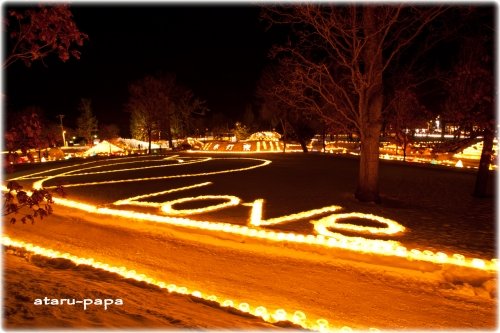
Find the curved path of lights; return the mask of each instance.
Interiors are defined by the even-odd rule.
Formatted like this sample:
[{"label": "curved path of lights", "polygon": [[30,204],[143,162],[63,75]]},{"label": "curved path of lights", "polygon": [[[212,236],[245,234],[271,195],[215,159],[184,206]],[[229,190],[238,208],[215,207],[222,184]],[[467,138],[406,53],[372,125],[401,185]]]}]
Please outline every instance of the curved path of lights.
[{"label": "curved path of lights", "polygon": [[[191,174],[169,175],[163,176],[115,180],[92,182],[69,184],[65,184],[65,187],[78,187],[95,185],[110,184],[129,182],[147,181],[156,180],[161,180],[179,178],[195,177],[216,175],[237,172],[246,171],[267,165],[272,162],[268,160],[258,159],[246,159],[258,161],[261,163],[253,166],[234,169]],[[43,183],[51,179],[62,177],[74,176],[73,172],[87,170],[87,168],[83,168],[44,178],[32,184],[34,189],[39,189],[43,187]],[[207,158],[191,162],[186,162],[183,160],[177,160],[178,163],[182,163],[182,165],[205,162],[213,159],[211,158]],[[139,170],[143,170],[144,167],[128,168],[126,171]],[[83,174],[88,175],[95,174],[91,172],[83,173]],[[46,186],[47,190],[55,186]],[[123,171],[120,169],[115,171],[118,172]],[[114,165],[118,165],[122,163],[117,163]],[[163,166],[171,166],[172,164]],[[82,175],[81,173],[75,175]],[[157,167],[163,167],[161,166],[154,166]],[[112,171],[105,171],[108,172],[114,172]],[[230,157],[225,159],[231,159]],[[110,166],[108,164],[104,166]]]},{"label": "curved path of lights", "polygon": [[[196,229],[220,232],[275,242],[283,242],[349,250],[362,253],[390,256],[411,260],[466,267],[493,273],[497,272],[497,259],[486,260],[477,258],[467,258],[460,254],[449,255],[441,252],[434,253],[428,250],[408,249],[397,241],[348,236],[339,233],[344,230],[361,234],[378,235],[397,235],[405,232],[405,227],[395,221],[383,217],[355,212],[341,212],[342,207],[334,205],[274,218],[263,219],[264,199],[258,198],[251,202],[245,202],[233,195],[210,195],[180,198],[164,202],[144,201],[149,198],[175,192],[210,186],[213,182],[202,182],[182,187],[116,200],[112,205],[129,207],[139,206],[157,209],[157,214],[139,212],[128,209],[107,208],[88,203],[54,197],[55,203],[90,213],[172,225]],[[63,177],[79,176],[167,167],[206,162],[214,160],[237,160],[252,162],[252,166],[200,173],[190,173],[117,180],[69,184],[64,187],[84,186],[176,178],[188,178],[242,172],[270,165],[270,160],[251,158],[178,158],[174,155],[164,159],[104,160],[105,164],[95,165],[98,161],[56,168],[21,176],[10,180],[36,180],[33,184],[32,188],[42,188],[45,182]],[[329,330],[329,324],[325,319],[309,320],[303,312],[297,311],[293,313],[280,309],[272,313],[262,306],[253,307],[244,302],[240,303],[233,300],[221,300],[215,296],[165,283],[123,267],[113,267],[90,258],[82,258],[11,239],[4,235],[2,241],[3,245],[18,247],[44,256],[65,258],[77,264],[83,264],[113,272],[125,277],[147,282],[176,293],[187,294],[218,303],[224,307],[232,307],[259,317],[271,323],[286,320],[307,329],[320,331]],[[240,205],[250,208],[247,225],[237,225],[225,222],[196,220],[188,217],[191,215],[220,210]],[[313,224],[316,234],[302,234],[269,230],[266,226],[282,224],[299,220],[308,220]],[[202,200],[221,201],[223,202],[194,209],[176,209],[174,205]],[[375,221],[380,227],[372,227],[346,223],[337,223],[342,219],[353,219]],[[162,163],[154,166],[121,167],[129,164],[146,163]],[[109,170],[99,170],[111,167],[115,169]]]},{"label": "curved path of lights", "polygon": [[[256,199],[252,202],[244,203],[238,197],[231,195],[213,195],[181,198],[165,202],[150,202],[142,200],[151,197],[211,185],[211,181],[178,188],[121,199],[112,204],[116,206],[138,206],[158,208],[158,214],[144,213],[131,210],[101,207],[92,204],[60,198],[54,198],[55,203],[97,214],[127,218],[192,228],[222,232],[278,242],[285,242],[314,245],[330,248],[340,248],[358,252],[403,258],[440,264],[447,264],[497,272],[497,259],[486,260],[477,258],[467,258],[460,254],[447,255],[447,253],[405,248],[399,241],[389,240],[371,239],[360,237],[346,236],[330,229],[340,231],[344,230],[361,234],[380,235],[396,235],[405,232],[405,227],[395,221],[383,217],[355,212],[337,214],[343,207],[334,205],[265,220],[263,216],[264,199]],[[174,155],[163,159],[147,159],[130,161],[118,160],[105,160],[106,164],[89,166],[92,162],[73,166],[47,170],[15,178],[17,180],[39,179],[33,184],[33,188],[42,188],[45,182],[62,177],[69,177],[77,175],[91,175],[105,172],[109,173],[116,172],[183,165],[195,163],[203,163],[214,160],[238,160],[256,163],[252,166],[201,173],[190,173],[94,182],[66,184],[65,187],[87,186],[118,183],[177,178],[188,178],[242,172],[269,165],[271,160],[252,158],[237,158],[185,157],[181,159]],[[187,218],[191,215],[220,210],[240,205],[251,207],[247,226],[237,225],[225,222],[196,220]],[[284,232],[265,229],[265,226],[276,225],[309,218],[316,233],[307,235],[290,232]],[[224,203],[194,209],[175,209],[175,204],[204,200],[220,200]],[[353,219],[379,222],[380,227],[368,226],[336,222],[340,219]],[[151,166],[143,165],[122,169],[123,165],[142,162],[159,162],[164,164]],[[96,171],[96,169],[114,167],[114,170]],[[77,169],[54,173],[53,172],[73,167]],[[43,178],[42,174],[51,174]],[[310,220],[318,216],[318,220]]]},{"label": "curved path of lights", "polygon": [[[336,330],[351,331],[352,329],[346,326],[339,328],[335,328],[331,327],[326,319],[320,318],[313,320],[308,318],[304,312],[297,310],[293,312],[280,308],[270,312],[266,307],[251,305],[245,302],[240,302],[230,299],[223,299],[212,294],[209,294],[183,286],[179,286],[160,281],[122,266],[122,267],[111,266],[102,262],[96,261],[92,258],[83,258],[54,250],[45,248],[21,241],[14,240],[6,236],[2,236],[1,243],[5,246],[19,248],[35,254],[50,258],[60,258],[68,260],[77,265],[85,265],[120,275],[125,278],[145,282],[149,284],[154,285],[171,293],[186,295],[216,303],[221,307],[237,309],[242,312],[258,317],[267,322],[272,323],[283,321],[288,321],[305,329],[324,332]],[[379,331],[372,328],[371,331]]]},{"label": "curved path of lights", "polygon": [[[48,176],[41,176],[41,175],[53,172],[62,170],[67,169],[100,163],[107,161],[116,161],[116,159],[110,159],[108,160],[97,160],[93,161],[74,164],[67,166],[59,167],[41,171],[22,176],[9,179],[12,180],[25,180],[45,178]],[[151,156],[139,157],[121,157],[119,162],[109,164],[86,167],[85,170],[96,168],[101,168],[105,167],[109,165],[118,165],[131,164],[141,162],[152,162],[150,161],[158,162],[175,159],[179,155],[171,155],[173,156],[166,157],[162,159],[154,158],[149,157]],[[60,173],[57,177],[64,177],[66,173]],[[123,169],[115,169],[114,172],[123,171]],[[162,166],[163,167],[167,166],[164,162]],[[134,159],[134,161],[126,161],[131,159]],[[94,172],[93,174],[98,173]],[[136,160],[140,159],[140,161]]]}]

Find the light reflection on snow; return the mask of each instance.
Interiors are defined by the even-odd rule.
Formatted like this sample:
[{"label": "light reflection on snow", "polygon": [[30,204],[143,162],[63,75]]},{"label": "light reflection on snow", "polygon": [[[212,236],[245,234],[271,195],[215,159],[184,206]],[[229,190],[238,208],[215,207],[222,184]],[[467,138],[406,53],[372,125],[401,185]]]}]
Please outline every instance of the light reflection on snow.
[{"label": "light reflection on snow", "polygon": [[[205,195],[196,197],[184,198],[178,199],[167,202],[162,203],[161,207],[161,211],[167,215],[180,216],[198,214],[214,211],[238,205],[242,201],[238,197],[225,195]],[[190,209],[176,209],[172,207],[176,204],[193,201],[199,201],[201,200],[226,200],[226,202],[224,203],[208,206],[202,208]]]},{"label": "light reflection on snow", "polygon": [[92,258],[83,258],[54,250],[45,248],[21,241],[12,239],[4,235],[1,240],[2,245],[10,247],[20,248],[35,254],[50,258],[60,258],[68,260],[77,265],[85,265],[117,274],[125,278],[140,281],[166,289],[170,293],[174,293],[187,295],[217,303],[223,307],[230,307],[238,310],[261,318],[265,321],[272,323],[280,321],[289,321],[305,329],[322,331],[329,330],[328,320],[320,318],[315,321],[309,320],[304,312],[300,311],[296,311],[294,315],[290,315],[283,309],[277,309],[271,316],[266,307],[262,306],[253,307],[248,303],[244,302],[238,303],[233,300],[227,299],[221,302],[218,297],[213,295],[205,296],[206,294],[196,290],[191,290],[187,287],[173,284],[166,285],[164,281],[159,281],[151,277],[138,273],[134,270],[129,270],[123,266],[121,267],[112,266],[98,261]]},{"label": "light reflection on snow", "polygon": [[[254,229],[250,226],[244,226],[221,222],[203,221],[171,216],[166,216],[100,207],[92,205],[60,198],[53,199],[58,204],[92,213],[153,222],[206,230],[218,231],[278,242],[287,242],[322,246],[324,247],[345,249],[365,253],[393,256],[414,260],[430,262],[440,264],[448,264],[490,271],[497,271],[497,260],[485,260],[477,258],[469,259],[460,254],[454,254],[450,256],[441,252],[435,253],[429,250],[421,251],[417,249],[408,249],[399,242],[391,240],[368,239],[361,237],[352,237],[328,231],[323,224],[315,224],[316,230],[326,234],[312,235],[306,235],[287,232],[278,232],[261,229]],[[365,213],[367,219],[373,219],[373,215]],[[356,213],[357,217],[364,217],[360,213]],[[332,209],[327,206],[327,210]]]},{"label": "light reflection on snow", "polygon": [[[108,184],[118,184],[128,182],[135,182],[144,181],[159,180],[194,177],[209,176],[237,172],[246,171],[265,166],[271,163],[271,161],[263,159],[247,158],[244,160],[250,160],[259,162],[259,164],[248,167],[233,169],[191,174],[186,174],[170,175],[153,177],[135,178],[115,180],[101,181],[70,184],[65,184],[65,187],[77,187]],[[33,184],[33,189],[39,189],[43,187],[43,183],[48,180],[60,177],[67,177],[71,176],[73,172],[84,170],[88,168],[82,168],[84,169],[73,170],[60,174],[47,177],[38,181]],[[212,158],[206,158],[195,163],[210,161],[208,160],[215,160]],[[143,170],[142,166],[137,168],[131,168],[128,170]],[[114,164],[106,164],[105,166],[107,167],[120,164],[119,162]],[[46,189],[55,188],[52,186],[45,186]],[[16,179],[26,179],[28,177],[20,177]],[[188,163],[185,162],[178,165],[185,165]],[[116,169],[116,172],[119,172],[123,169]],[[94,173],[86,173],[86,175],[90,175]],[[168,164],[164,166],[170,166],[173,164]],[[234,159],[232,158],[224,158],[227,159]]]},{"label": "light reflection on snow", "polygon": [[[333,214],[321,219],[317,221],[312,221],[317,232],[326,236],[334,236],[334,234],[327,229],[332,228],[343,230],[354,231],[359,233],[374,234],[384,234],[388,235],[400,233],[405,231],[405,228],[400,224],[395,221],[370,214],[354,213],[346,213],[342,214]],[[386,225],[386,227],[372,227],[343,223],[338,223],[336,220],[345,219],[350,218],[364,219],[376,221]]]},{"label": "light reflection on snow", "polygon": [[141,195],[120,200],[114,202],[113,205],[132,205],[146,207],[162,207],[162,203],[154,202],[140,201],[138,200],[148,198],[150,197],[163,195],[186,190],[197,188],[213,184],[210,182],[206,182],[188,186],[182,187],[163,191]]},{"label": "light reflection on snow", "polygon": [[[347,236],[329,229],[346,230],[351,232],[372,234],[395,235],[405,231],[405,227],[395,221],[378,216],[354,212],[337,214],[342,207],[334,205],[279,217],[263,219],[265,200],[257,199],[249,203],[243,203],[240,198],[232,195],[214,195],[182,198],[166,202],[148,202],[139,200],[161,195],[211,185],[211,181],[118,200],[113,204],[159,208],[163,215],[137,212],[132,210],[99,207],[92,204],[60,198],[53,199],[58,204],[91,213],[166,224],[205,230],[217,231],[276,242],[286,242],[319,246],[329,248],[337,248],[364,253],[396,257],[439,264],[448,264],[488,271],[497,271],[497,259],[485,260],[477,258],[467,258],[460,254],[449,255],[442,252],[435,253],[429,250],[407,249],[399,241],[389,240],[371,239],[360,237]],[[195,160],[201,162],[216,160],[243,160],[258,163],[247,167],[192,174],[179,174],[154,177],[72,184],[64,186],[85,186],[149,180],[206,176],[240,172],[262,167],[271,164],[270,160],[250,158],[204,158]],[[233,207],[239,205],[251,207],[247,227],[223,222],[196,220],[188,218],[186,216]],[[319,220],[311,221],[317,234],[306,235],[290,232],[271,231],[261,227],[309,219],[318,216]],[[33,184],[33,188],[41,188],[47,180],[79,174],[92,175],[88,170],[103,167],[116,167],[121,164],[138,162],[123,162],[109,163],[99,166],[86,167],[51,175],[37,181]],[[221,200],[226,202],[195,209],[174,209],[175,204],[207,199],[212,200]],[[338,219],[354,219],[372,220],[384,225],[380,227],[371,227],[345,223],[337,223]],[[64,169],[65,167],[43,171],[16,178],[20,180]],[[126,170],[139,170],[144,168],[138,167]],[[170,162],[176,160],[171,157]],[[182,165],[188,164],[185,160]],[[123,170],[118,168],[117,172]]]}]

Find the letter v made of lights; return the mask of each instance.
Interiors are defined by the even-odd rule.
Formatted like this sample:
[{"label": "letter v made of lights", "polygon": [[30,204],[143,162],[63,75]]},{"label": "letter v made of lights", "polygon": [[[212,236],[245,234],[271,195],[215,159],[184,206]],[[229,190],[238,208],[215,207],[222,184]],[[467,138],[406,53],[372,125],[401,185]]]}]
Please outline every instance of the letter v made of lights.
[{"label": "letter v made of lights", "polygon": [[[194,228],[219,231],[274,241],[283,241],[316,245],[332,248],[340,248],[360,252],[390,256],[405,257],[412,260],[418,260],[441,264],[448,264],[497,271],[497,259],[487,260],[475,258],[470,259],[458,254],[448,255],[441,252],[436,253],[426,250],[408,249],[399,242],[391,240],[384,240],[347,236],[330,230],[334,229],[371,235],[396,235],[405,232],[405,227],[393,220],[374,215],[355,212],[338,214],[342,207],[334,205],[264,220],[263,215],[264,199],[256,199],[250,203],[242,203],[241,199],[233,195],[210,195],[182,198],[165,202],[149,202],[144,199],[171,193],[207,186],[212,182],[205,182],[187,186],[118,200],[112,204],[116,206],[132,206],[157,207],[161,214],[151,214],[122,209],[99,207],[97,205],[60,198],[54,198],[55,203],[65,206],[103,215],[109,215]],[[121,166],[132,163],[137,164],[138,160],[128,161],[127,159],[113,160],[109,163],[70,170],[61,172],[63,168],[74,168],[75,165],[56,169],[51,169],[15,178],[11,180],[20,180],[39,179],[31,186],[36,189],[42,188],[44,183],[52,179],[77,176],[110,173],[202,163],[214,160],[238,160],[256,162],[251,166],[207,172],[178,174],[150,177],[67,184],[64,187],[75,187],[179,178],[191,178],[248,171],[269,165],[271,160],[251,158],[217,158],[205,157],[195,158],[189,157],[181,159],[174,155],[163,159],[144,159],[140,162],[156,163],[158,165],[143,165],[125,168]],[[250,206],[251,210],[247,226],[237,225],[223,222],[203,221],[186,218],[190,215],[200,214],[238,205]],[[317,235],[307,235],[290,232],[278,232],[264,229],[266,226],[282,224],[294,221],[308,219],[331,213],[331,214],[316,220],[310,220]],[[204,200],[220,200],[224,203],[194,209],[174,209],[175,204]],[[373,227],[337,222],[343,219],[364,219],[379,222],[383,227]],[[101,168],[106,168],[109,170],[95,171]],[[53,175],[41,176],[49,173]],[[91,164],[96,162],[84,163]]]},{"label": "letter v made of lights", "polygon": [[[405,227],[395,221],[374,215],[355,212],[338,214],[342,207],[334,205],[266,220],[262,218],[263,214],[264,199],[257,199],[250,203],[242,203],[241,199],[232,195],[210,195],[182,198],[165,202],[149,202],[144,199],[171,193],[208,186],[212,182],[205,182],[183,187],[121,199],[113,203],[116,206],[126,205],[157,208],[160,215],[120,209],[100,207],[92,204],[55,197],[54,203],[96,214],[121,217],[185,227],[222,232],[278,242],[285,242],[314,245],[329,248],[339,248],[364,253],[391,256],[434,263],[455,265],[497,273],[497,259],[486,260],[477,258],[467,258],[460,254],[448,255],[442,252],[434,252],[427,250],[408,249],[396,241],[347,236],[337,232],[332,232],[331,229],[374,235],[396,235],[405,232]],[[188,178],[242,172],[269,165],[272,161],[255,158],[217,158],[205,157],[195,158],[185,157],[181,159],[176,155],[161,159],[138,158],[125,158],[118,160],[107,160],[101,165],[92,165],[104,161],[96,161],[50,169],[15,178],[10,180],[38,180],[31,186],[35,189],[43,188],[44,182],[57,178],[110,173],[202,163],[212,160],[245,160],[256,164],[246,167],[199,173],[191,173],[129,179],[67,184],[65,187],[74,187],[178,178]],[[289,315],[284,309],[279,309],[271,316],[263,306],[252,308],[246,303],[240,303],[237,307],[232,299],[219,302],[222,306],[229,306],[258,316],[269,322],[288,320],[304,328],[323,331],[329,329],[326,319],[306,320],[305,314],[299,311]],[[250,206],[251,210],[247,226],[221,222],[193,220],[185,216],[219,210],[238,205]],[[266,226],[283,224],[293,221],[309,219],[326,214],[331,214],[316,220],[310,220],[316,233],[307,235],[290,232],[278,232],[264,229]],[[174,205],[181,203],[205,200],[220,200],[222,203],[194,209],[175,209]],[[339,219],[368,219],[378,222],[386,227],[371,227],[345,223],[338,223]],[[2,243],[7,246],[22,247],[30,251],[42,248],[3,236]],[[197,291],[189,292],[187,288],[170,286],[169,291],[197,296],[204,295]],[[77,260],[67,253],[60,255],[78,263],[93,264],[93,259]],[[53,256],[60,252],[44,249],[39,254]],[[127,164],[137,164],[137,162],[158,164],[147,166],[143,165],[126,167]],[[141,274],[138,279],[151,282],[155,280]],[[110,266],[100,263],[98,269]],[[131,271],[127,276],[133,277],[136,271]],[[207,300],[218,301],[214,295]],[[154,282],[162,287],[164,283]],[[120,270],[114,267],[113,272]]]}]

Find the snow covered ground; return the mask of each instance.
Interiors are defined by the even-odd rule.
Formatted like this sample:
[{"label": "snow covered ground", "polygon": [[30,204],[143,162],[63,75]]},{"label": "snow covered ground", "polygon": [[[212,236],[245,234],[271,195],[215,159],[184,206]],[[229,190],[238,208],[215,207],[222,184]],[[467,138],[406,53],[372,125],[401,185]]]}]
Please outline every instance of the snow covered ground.
[{"label": "snow covered ground", "polygon": [[[117,266],[124,266],[165,282],[184,286],[255,306],[263,305],[270,309],[302,310],[310,318],[326,318],[334,329],[347,326],[357,329],[492,329],[496,327],[496,273],[486,273],[458,267],[436,265],[336,249],[327,249],[311,245],[269,241],[230,234],[120,218],[101,216],[56,206],[56,215],[34,225],[7,225],[3,233],[13,238]],[[270,218],[331,205],[341,205],[345,211],[370,213],[393,219],[408,228],[408,232],[394,238],[406,246],[490,259],[496,256],[494,199],[473,199],[470,194],[475,174],[469,172],[444,170],[436,167],[417,167],[391,163],[381,163],[381,189],[385,199],[381,205],[361,204],[352,198],[356,180],[356,160],[322,155],[255,155],[272,161],[270,165],[237,173],[216,173],[222,170],[252,166],[253,161],[222,158],[188,165],[191,156],[185,153],[159,168],[164,161],[131,160],[128,169],[136,166],[141,169],[124,171],[85,175],[47,180],[45,187],[62,180],[68,185],[91,181],[102,182],[113,180],[118,182],[68,187],[70,198],[110,207],[112,202],[136,195],[184,186],[203,181],[210,181],[211,185],[156,197],[157,201],[178,199],[193,195],[227,194],[239,197],[245,203],[261,198],[265,199],[264,217]],[[129,327],[263,328],[270,324],[216,306],[193,302],[190,296],[171,296],[150,287],[133,285],[121,278],[80,266],[67,268],[41,260],[29,263],[16,256],[6,255],[6,309],[7,327]],[[46,296],[56,298],[62,295],[83,298],[100,294],[122,299],[130,308],[115,307],[106,311],[94,309],[93,315],[72,306],[47,308],[33,305],[33,298]],[[249,209],[242,205],[193,217],[236,224],[247,224]],[[310,222],[303,220],[268,228],[307,234],[312,232]],[[117,167],[109,165],[91,170],[103,172]],[[162,304],[164,296],[172,306],[169,313]],[[145,176],[156,179],[127,182]],[[151,300],[152,305],[138,305],[142,300]],[[209,175],[191,176],[201,172],[213,172]],[[180,204],[178,209],[194,208]]]},{"label": "snow covered ground", "polygon": [[[136,139],[132,139],[120,138],[115,141],[131,149],[147,149],[149,145],[149,142],[145,141],[141,141]],[[151,147],[152,149],[156,149],[161,148],[159,144],[151,142]]]},{"label": "snow covered ground", "polygon": [[[148,284],[117,277],[113,274],[83,266],[75,266],[66,260],[49,259],[10,249],[4,257],[4,285],[6,286],[4,296],[4,329],[61,328],[121,328],[125,327],[133,329],[157,328],[170,329],[221,329],[229,326],[247,329],[261,329],[278,328],[255,318],[232,312],[209,303],[200,301],[195,298],[171,294]],[[47,297],[59,304],[61,299],[73,299],[77,302],[86,299],[116,300],[122,298],[124,305],[108,305],[106,311],[103,305],[87,305],[85,310],[82,304],[44,305],[43,297]],[[35,299],[41,299],[42,305],[33,305]]]}]

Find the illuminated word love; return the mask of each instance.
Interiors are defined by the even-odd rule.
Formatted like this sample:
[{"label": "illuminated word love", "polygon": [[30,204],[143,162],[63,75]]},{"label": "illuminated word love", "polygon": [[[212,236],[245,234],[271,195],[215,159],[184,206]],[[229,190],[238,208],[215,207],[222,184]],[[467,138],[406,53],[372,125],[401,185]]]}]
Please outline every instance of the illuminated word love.
[{"label": "illuminated word love", "polygon": [[[139,201],[143,199],[205,186],[212,184],[211,181],[199,184],[152,193],[121,200],[114,202],[115,205],[126,205],[148,207],[158,207],[164,213],[170,216],[182,216],[197,215],[236,206],[241,203],[241,199],[233,195],[208,195],[193,197],[186,197],[164,202],[155,202]],[[379,234],[390,235],[400,233],[405,231],[405,227],[393,220],[370,214],[356,213],[345,213],[343,214],[332,214],[312,222],[317,233],[329,237],[334,237],[338,235],[330,231],[329,229],[345,230],[368,234]],[[243,205],[251,206],[251,213],[248,223],[253,226],[267,226],[280,224],[309,218],[327,213],[335,212],[343,208],[335,205],[265,220],[262,219],[264,199],[257,199],[252,203]],[[173,206],[184,203],[204,201],[208,200],[212,201],[216,200],[224,202],[193,209],[175,209]],[[377,222],[384,225],[381,227],[365,226],[336,222],[343,219],[365,219]]]},{"label": "illuminated word love", "polygon": [[[250,203],[243,203],[240,198],[233,195],[217,195],[186,197],[164,202],[148,202],[143,199],[205,186],[213,183],[205,182],[124,199],[114,202],[115,206],[126,205],[159,208],[159,214],[140,213],[136,211],[101,207],[97,205],[60,198],[55,198],[55,203],[92,213],[174,225],[185,227],[229,233],[278,242],[288,242],[346,249],[359,252],[399,257],[442,264],[451,264],[489,271],[497,271],[497,259],[485,260],[475,258],[469,259],[460,254],[448,255],[444,253],[426,250],[408,249],[396,241],[347,236],[331,230],[355,232],[365,234],[392,235],[404,232],[405,228],[397,222],[383,217],[355,212],[338,214],[341,207],[334,205],[269,219],[263,219],[264,199],[257,199]],[[125,171],[186,165],[196,163],[207,163],[213,160],[239,160],[253,165],[237,168],[202,172],[134,178],[67,184],[65,187],[123,183],[176,178],[189,178],[243,172],[268,165],[272,162],[264,159],[248,158],[227,158],[219,159],[208,157],[191,158],[186,156],[180,160],[176,154],[163,159],[148,159],[128,161],[127,159],[115,160],[105,160],[114,162],[101,165],[87,166],[97,161],[79,165],[47,170],[15,178],[19,180],[40,179],[33,184],[33,188],[42,188],[46,181],[59,178],[106,173],[119,173]],[[197,220],[187,217],[232,207],[242,205],[251,207],[247,225],[238,225],[222,222]],[[263,227],[312,218],[317,218],[309,221],[314,225],[315,234],[305,234],[268,230]],[[178,209],[179,205],[205,200],[222,202],[192,209]],[[349,219],[368,220],[377,222],[381,227],[368,226],[338,222]],[[126,164],[140,162],[157,163],[160,165],[115,168]],[[108,170],[97,170],[104,167]]]}]

